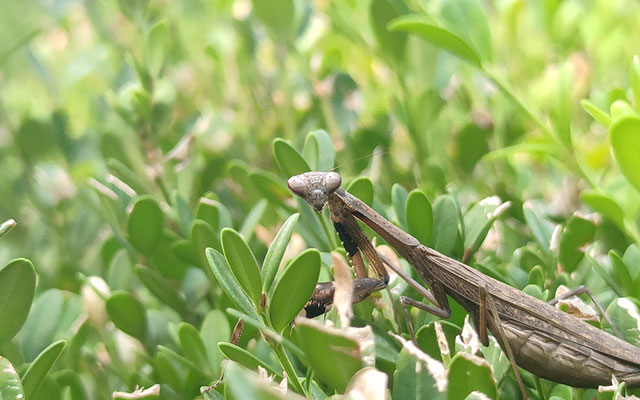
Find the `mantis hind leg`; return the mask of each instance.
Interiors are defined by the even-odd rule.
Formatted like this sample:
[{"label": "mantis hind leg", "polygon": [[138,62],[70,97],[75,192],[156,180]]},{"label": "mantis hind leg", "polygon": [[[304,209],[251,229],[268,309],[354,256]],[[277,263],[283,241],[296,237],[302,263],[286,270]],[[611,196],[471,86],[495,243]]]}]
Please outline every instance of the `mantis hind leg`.
[{"label": "mantis hind leg", "polygon": [[525,388],[509,343],[504,332],[500,317],[496,310],[494,302],[492,298],[489,294],[485,283],[479,284],[479,305],[477,313],[477,318],[476,329],[481,341],[485,346],[488,345],[487,322],[492,321],[502,344],[502,348],[506,354],[514,371],[523,399],[528,399]]}]

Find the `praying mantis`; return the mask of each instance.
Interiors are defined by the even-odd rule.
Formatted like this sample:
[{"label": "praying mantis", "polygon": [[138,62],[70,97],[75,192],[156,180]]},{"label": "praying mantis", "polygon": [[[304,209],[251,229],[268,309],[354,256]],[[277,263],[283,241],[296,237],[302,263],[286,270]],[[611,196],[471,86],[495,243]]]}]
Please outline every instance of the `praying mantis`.
[{"label": "praying mantis", "polygon": [[[488,332],[492,333],[507,356],[515,373],[523,398],[527,397],[517,366],[543,378],[576,387],[593,388],[611,383],[613,377],[631,387],[640,386],[640,349],[552,306],[559,298],[546,303],[421,244],[417,239],[397,227],[360,200],[341,188],[341,176],[335,172],[308,172],[289,178],[288,185],[290,191],[303,199],[319,213],[328,204],[331,219],[355,270],[354,292],[361,299],[387,286],[389,279],[383,263],[405,280],[431,304],[425,304],[404,296],[400,300],[403,306],[413,306],[445,319],[451,315],[447,294],[472,315],[474,328],[482,344],[488,345]],[[356,220],[367,225],[380,236],[413,267],[430,290],[428,290],[378,253]],[[330,303],[333,288],[330,283],[319,283],[306,307],[308,316],[320,315]],[[364,256],[375,273],[376,278],[368,278],[362,256]],[[565,298],[588,291],[580,286],[561,297]]]}]

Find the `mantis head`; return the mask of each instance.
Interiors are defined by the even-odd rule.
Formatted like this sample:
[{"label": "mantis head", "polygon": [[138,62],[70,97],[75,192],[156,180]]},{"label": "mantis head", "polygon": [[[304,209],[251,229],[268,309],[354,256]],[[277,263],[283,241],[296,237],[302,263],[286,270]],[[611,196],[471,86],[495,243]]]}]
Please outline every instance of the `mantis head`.
[{"label": "mantis head", "polygon": [[321,212],[328,199],[328,197],[340,187],[341,183],[341,178],[339,174],[335,172],[309,172],[291,177],[288,181],[288,187],[291,192],[305,200],[309,204],[318,212]]}]

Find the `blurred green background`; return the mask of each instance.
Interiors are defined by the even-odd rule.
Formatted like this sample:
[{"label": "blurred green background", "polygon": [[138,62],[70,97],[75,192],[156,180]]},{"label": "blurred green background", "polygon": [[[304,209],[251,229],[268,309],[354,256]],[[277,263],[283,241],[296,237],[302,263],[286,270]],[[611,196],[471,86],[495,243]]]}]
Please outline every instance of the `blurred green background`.
[{"label": "blurred green background", "polygon": [[[407,192],[418,188],[433,206],[433,231],[425,234],[426,245],[446,229],[447,201],[453,201],[453,234],[445,251],[506,282],[544,298],[552,298],[558,285],[588,284],[606,306],[624,295],[636,303],[640,292],[640,118],[640,61],[633,56],[640,53],[640,3],[620,0],[481,1],[477,0],[266,1],[56,0],[17,2],[3,0],[0,6],[0,223],[13,217],[19,225],[0,240],[0,266],[19,256],[32,260],[38,277],[34,307],[20,334],[0,347],[20,374],[52,340],[77,338],[80,325],[87,331],[74,356],[56,364],[57,374],[43,379],[48,388],[70,387],[63,372],[80,382],[78,391],[50,391],[75,398],[109,398],[114,390],[133,390],[136,385],[164,384],[167,398],[194,398],[200,386],[217,380],[222,355],[211,356],[212,370],[195,378],[183,364],[176,382],[158,370],[157,344],[181,351],[175,332],[166,324],[186,321],[200,329],[210,353],[219,351],[209,340],[227,341],[235,319],[222,312],[231,304],[214,280],[209,286],[204,247],[220,248],[219,230],[230,226],[241,232],[258,260],[262,260],[278,228],[290,214],[300,211],[296,248],[317,247],[322,253],[324,278],[330,278],[327,252],[337,247],[336,239],[287,193],[286,178],[302,163],[286,165],[297,150],[311,169],[337,168],[346,184],[406,230],[414,217],[428,224],[430,217],[405,213]],[[122,350],[114,326],[86,314],[95,306],[80,295],[90,275],[102,277],[110,289],[134,293],[155,330],[135,352]],[[511,204],[484,242],[486,231],[474,243],[468,242],[472,208],[491,195]],[[182,311],[172,312],[142,278],[140,268],[150,269],[177,293]],[[142,198],[150,205],[141,225],[132,224],[131,209]],[[213,310],[223,328],[207,336],[202,325]],[[639,342],[637,328],[626,339]],[[323,386],[328,395],[336,389]]]}]

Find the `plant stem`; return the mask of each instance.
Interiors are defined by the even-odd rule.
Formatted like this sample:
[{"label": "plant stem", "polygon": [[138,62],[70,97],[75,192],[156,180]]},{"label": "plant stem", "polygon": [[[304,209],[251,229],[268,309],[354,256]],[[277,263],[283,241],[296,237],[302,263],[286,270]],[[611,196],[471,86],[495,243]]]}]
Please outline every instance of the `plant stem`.
[{"label": "plant stem", "polygon": [[281,344],[276,344],[272,347],[277,357],[286,373],[290,384],[294,390],[298,393],[306,396],[308,395],[302,386],[299,381],[296,373],[292,365]]}]

